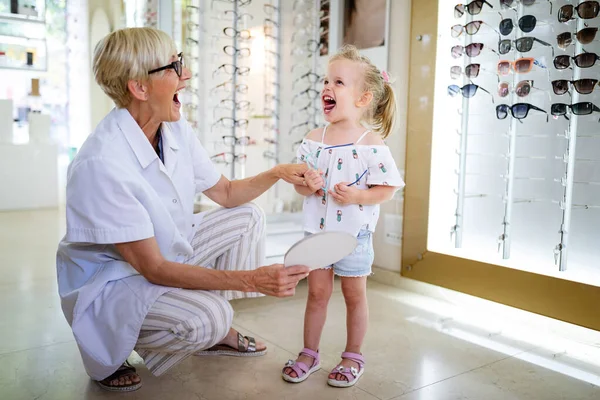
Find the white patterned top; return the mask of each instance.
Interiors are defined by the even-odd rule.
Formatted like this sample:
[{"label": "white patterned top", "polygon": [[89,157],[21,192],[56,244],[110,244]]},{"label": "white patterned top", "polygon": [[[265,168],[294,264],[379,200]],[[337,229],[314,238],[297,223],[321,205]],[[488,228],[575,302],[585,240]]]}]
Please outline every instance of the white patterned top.
[{"label": "white patterned top", "polygon": [[[369,131],[365,132],[356,143],[343,145],[331,146],[324,143],[326,127],[321,142],[305,139],[297,151],[298,163],[308,163],[310,168],[324,170],[325,188],[331,190],[340,182],[348,182],[360,190],[367,190],[370,186],[381,185],[392,186],[400,188],[405,185],[389,149],[386,145],[363,145],[359,144]],[[321,197],[314,195],[305,197],[303,210],[304,218],[304,230],[311,233],[323,231],[342,231],[357,235],[362,228],[374,232],[379,217],[380,205],[340,205],[326,195]]]}]

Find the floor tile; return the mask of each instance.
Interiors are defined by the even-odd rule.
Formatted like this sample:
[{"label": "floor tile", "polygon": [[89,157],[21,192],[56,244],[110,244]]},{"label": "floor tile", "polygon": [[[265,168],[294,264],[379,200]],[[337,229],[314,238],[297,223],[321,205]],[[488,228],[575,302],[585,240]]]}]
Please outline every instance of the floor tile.
[{"label": "floor tile", "polygon": [[510,358],[435,384],[396,398],[393,400],[528,400],[595,400],[600,398],[600,388],[593,385],[520,359]]}]

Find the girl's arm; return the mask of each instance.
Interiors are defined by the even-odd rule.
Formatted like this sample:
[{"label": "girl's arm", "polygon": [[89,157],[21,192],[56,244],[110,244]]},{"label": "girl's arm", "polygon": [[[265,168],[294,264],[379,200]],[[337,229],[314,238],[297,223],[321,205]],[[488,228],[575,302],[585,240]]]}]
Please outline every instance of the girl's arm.
[{"label": "girl's arm", "polygon": [[344,205],[352,204],[371,205],[381,204],[391,199],[398,188],[391,186],[381,185],[377,185],[365,190],[358,189],[353,186],[347,186],[349,183],[343,182],[335,185],[335,191],[329,191],[328,194],[338,203]]}]

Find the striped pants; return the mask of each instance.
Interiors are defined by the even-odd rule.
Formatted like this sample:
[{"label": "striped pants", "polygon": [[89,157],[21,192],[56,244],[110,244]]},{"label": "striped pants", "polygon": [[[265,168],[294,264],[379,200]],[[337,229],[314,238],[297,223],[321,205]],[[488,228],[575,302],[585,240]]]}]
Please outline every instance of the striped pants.
[{"label": "striped pants", "polygon": [[[143,323],[135,349],[144,360],[147,367],[155,376],[159,376],[175,365],[196,352],[214,346],[226,336],[232,324],[233,310],[228,300],[246,297],[259,297],[259,293],[244,293],[230,290],[208,291],[178,289],[167,293],[160,297],[149,311]],[[194,253],[185,263],[220,270],[252,270],[263,265],[265,246],[265,219],[263,211],[255,204],[246,204],[233,209],[221,208],[207,213],[202,221],[192,242]]]}]

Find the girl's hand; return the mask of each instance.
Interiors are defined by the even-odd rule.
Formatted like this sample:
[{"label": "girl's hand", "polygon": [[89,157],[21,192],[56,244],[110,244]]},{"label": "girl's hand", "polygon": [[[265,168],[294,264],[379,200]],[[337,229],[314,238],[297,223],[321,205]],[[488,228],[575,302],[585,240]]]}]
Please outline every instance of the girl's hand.
[{"label": "girl's hand", "polygon": [[322,176],[322,172],[319,170],[309,170],[305,172],[304,177],[307,186],[314,192],[316,192],[321,189],[324,185],[324,181]]},{"label": "girl's hand", "polygon": [[335,191],[328,191],[328,194],[333,198],[335,202],[342,205],[355,204],[360,204],[360,196],[362,191],[353,186],[347,186],[350,182],[342,182],[334,185]]}]

